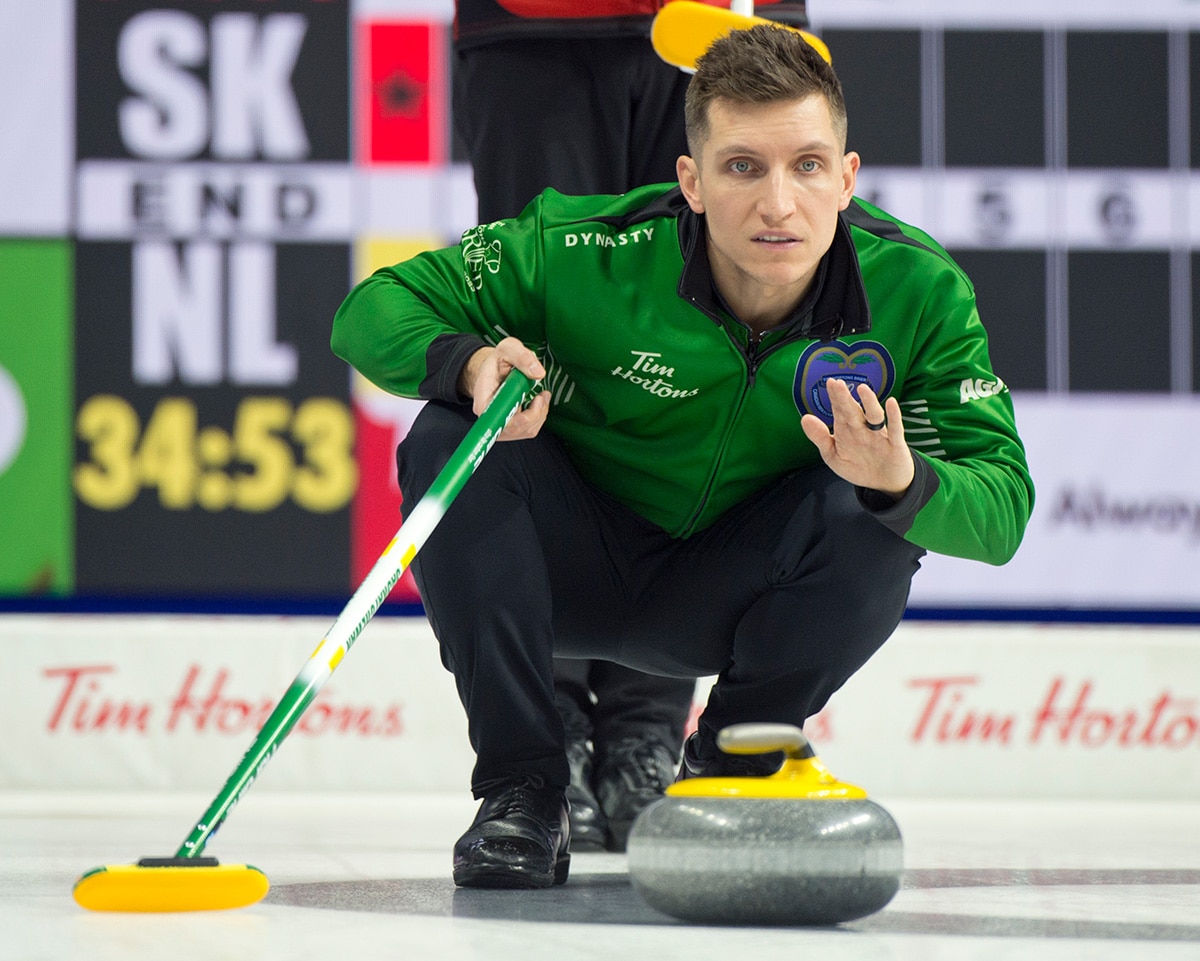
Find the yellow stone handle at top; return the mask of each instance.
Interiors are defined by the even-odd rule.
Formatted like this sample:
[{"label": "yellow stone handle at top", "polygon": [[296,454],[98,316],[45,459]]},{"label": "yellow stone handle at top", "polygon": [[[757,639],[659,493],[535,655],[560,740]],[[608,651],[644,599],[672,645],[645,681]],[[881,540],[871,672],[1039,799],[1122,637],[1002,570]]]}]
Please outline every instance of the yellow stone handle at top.
[{"label": "yellow stone handle at top", "polygon": [[816,756],[801,729],[791,724],[746,723],[726,727],[718,733],[718,746],[723,752],[731,754],[763,754],[783,751],[785,760],[779,771],[772,775],[759,777],[695,777],[676,782],[667,788],[666,794],[673,797],[722,797],[849,800],[867,798],[867,792],[860,787],[838,780]]},{"label": "yellow stone handle at top", "polygon": [[660,9],[651,25],[651,44],[661,59],[686,71],[694,72],[697,61],[714,41],[735,29],[746,29],[762,23],[799,32],[827,63],[833,62],[828,46],[818,37],[806,31],[766,18],[744,14],[728,9],[690,0],[672,0]]}]

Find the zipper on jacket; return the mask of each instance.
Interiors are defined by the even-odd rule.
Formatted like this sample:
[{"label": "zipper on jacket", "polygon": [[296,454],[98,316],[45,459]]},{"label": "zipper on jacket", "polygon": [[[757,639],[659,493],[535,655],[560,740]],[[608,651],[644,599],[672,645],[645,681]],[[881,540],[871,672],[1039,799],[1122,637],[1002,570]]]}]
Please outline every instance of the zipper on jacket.
[{"label": "zipper on jacket", "polygon": [[730,437],[750,391],[754,387],[757,371],[766,357],[795,339],[803,339],[803,335],[796,333],[785,336],[766,350],[760,351],[761,339],[740,320],[736,321],[749,331],[748,343],[744,347],[736,337],[730,337],[731,342],[746,363],[747,377],[732,416],[727,427],[722,434],[721,443],[703,491],[692,514],[682,529],[679,536],[686,537],[692,533],[695,525],[706,507],[724,459]]},{"label": "zipper on jacket", "polygon": [[703,491],[691,515],[681,530],[679,536],[686,537],[690,535],[707,504],[716,479],[723,463],[733,429],[738,420],[751,386],[751,378],[748,378],[741,392],[736,406],[726,428],[722,433],[721,442]]},{"label": "zipper on jacket", "polygon": [[746,353],[748,371],[748,380],[747,389],[753,388],[758,368],[764,355],[759,353],[765,333],[755,334],[752,330]]},{"label": "zipper on jacket", "polygon": [[[736,337],[730,336],[730,341],[746,363],[747,377],[733,415],[722,435],[721,444],[704,488],[693,512],[680,532],[679,537],[689,537],[706,506],[723,462],[729,439],[750,390],[754,387],[758,370],[768,356],[797,340],[811,339],[811,335],[803,330],[794,330],[784,335],[766,349],[762,349],[762,340],[749,326],[740,320],[732,318],[747,330],[749,335],[745,347]],[[691,304],[720,326],[723,322],[720,316],[707,309],[694,297],[687,297]],[[833,339],[845,333],[856,333],[855,329],[845,330],[844,324],[839,326],[828,339]]]},{"label": "zipper on jacket", "polygon": [[770,331],[757,335],[751,330],[747,349],[742,351],[747,363],[749,378],[748,387],[754,387],[757,372],[767,357],[783,347],[797,340],[806,338],[806,334],[796,331],[787,333],[767,348],[763,349],[763,339]]}]

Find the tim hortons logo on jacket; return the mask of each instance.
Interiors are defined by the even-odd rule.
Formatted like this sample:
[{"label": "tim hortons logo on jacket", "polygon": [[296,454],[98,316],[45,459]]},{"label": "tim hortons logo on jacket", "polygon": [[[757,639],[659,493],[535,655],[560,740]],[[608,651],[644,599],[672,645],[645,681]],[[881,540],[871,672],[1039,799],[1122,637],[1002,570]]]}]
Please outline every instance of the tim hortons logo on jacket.
[{"label": "tim hortons logo on jacket", "polygon": [[638,386],[658,397],[673,399],[692,397],[699,393],[699,388],[685,389],[676,387],[669,379],[675,377],[675,369],[661,362],[662,354],[657,352],[632,350],[633,359],[628,368],[618,365],[610,373]]}]

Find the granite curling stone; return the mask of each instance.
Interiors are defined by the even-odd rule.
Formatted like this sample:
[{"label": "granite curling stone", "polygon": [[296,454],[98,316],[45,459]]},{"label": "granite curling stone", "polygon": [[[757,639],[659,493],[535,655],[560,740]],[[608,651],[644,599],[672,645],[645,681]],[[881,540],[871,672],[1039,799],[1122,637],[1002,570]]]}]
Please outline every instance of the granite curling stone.
[{"label": "granite curling stone", "polygon": [[724,752],[738,754],[785,752],[782,769],[767,777],[689,778],[669,786],[665,797],[646,808],[635,821],[628,840],[628,863],[633,886],[650,907],[691,923],[737,925],[827,925],[857,919],[881,910],[898,891],[903,871],[903,847],[899,828],[891,815],[860,788],[838,781],[819,761],[799,727],[777,724],[740,724],[722,730],[718,744]]}]

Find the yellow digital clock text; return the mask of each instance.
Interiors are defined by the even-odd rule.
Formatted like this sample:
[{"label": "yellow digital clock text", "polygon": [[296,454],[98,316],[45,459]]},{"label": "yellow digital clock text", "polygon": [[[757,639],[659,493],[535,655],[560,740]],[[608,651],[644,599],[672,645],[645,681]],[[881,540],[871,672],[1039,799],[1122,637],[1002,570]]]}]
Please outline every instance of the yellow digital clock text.
[{"label": "yellow digital clock text", "polygon": [[144,488],[156,488],[161,506],[174,511],[198,507],[212,512],[230,509],[258,513],[274,510],[290,497],[301,509],[321,513],[336,511],[348,504],[358,485],[358,467],[353,455],[354,423],[346,403],[331,397],[310,397],[294,407],[288,399],[275,396],[246,396],[237,406],[231,431],[217,426],[200,427],[196,401],[183,397],[160,398],[144,427],[132,405],[120,396],[103,394],[91,396],[78,410],[76,434],[88,447],[87,457],[74,468],[74,488],[81,502],[99,510],[114,511],[130,505]]}]

